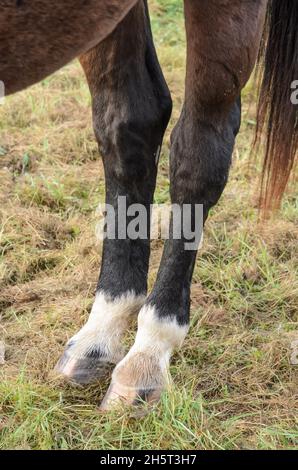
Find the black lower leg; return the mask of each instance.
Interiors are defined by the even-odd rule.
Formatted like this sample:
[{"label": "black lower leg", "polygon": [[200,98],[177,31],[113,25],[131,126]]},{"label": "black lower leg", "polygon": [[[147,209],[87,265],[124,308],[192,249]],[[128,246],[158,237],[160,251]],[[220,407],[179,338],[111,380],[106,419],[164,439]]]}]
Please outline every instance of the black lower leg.
[{"label": "black lower leg", "polygon": [[[106,179],[106,203],[111,205],[118,212],[119,195],[125,197],[127,206],[137,203],[146,207],[148,215],[155,187],[158,158],[164,133],[170,117],[172,105],[170,96],[157,59],[151,35],[150,24],[146,2],[140,1],[110,37],[82,59],[91,90],[93,102],[94,129],[103,159]],[[117,237],[118,228],[116,223],[116,240],[105,239],[103,249],[103,256],[98,288],[113,298],[130,291],[138,295],[146,295],[148,265],[150,252],[149,239],[121,239]]]},{"label": "black lower leg", "polygon": [[[210,208],[218,202],[227,182],[234,142],[239,129],[241,111],[240,98],[231,107],[229,113],[217,123],[214,115],[212,121],[195,114],[192,104],[185,104],[181,117],[173,133],[170,159],[171,187],[171,195],[172,203],[180,206],[182,215],[186,204],[191,210],[191,218],[190,223],[192,228],[203,225],[207,219]],[[189,320],[190,294],[190,286],[197,253],[196,249],[186,249],[190,240],[181,232],[181,239],[173,239],[173,230],[166,243],[155,287],[146,302],[154,306],[159,317],[171,317],[181,325],[187,324]],[[202,214],[203,221],[193,220],[198,214]],[[195,205],[202,205],[202,211],[195,211]]]}]

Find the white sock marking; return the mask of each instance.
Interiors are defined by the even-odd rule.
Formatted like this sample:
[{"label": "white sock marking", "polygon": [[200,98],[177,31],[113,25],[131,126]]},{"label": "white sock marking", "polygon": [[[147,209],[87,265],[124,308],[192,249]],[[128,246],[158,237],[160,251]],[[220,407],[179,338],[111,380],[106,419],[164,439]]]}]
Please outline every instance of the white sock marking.
[{"label": "white sock marking", "polygon": [[98,348],[106,355],[109,361],[117,363],[123,356],[123,349],[121,344],[121,340],[129,322],[130,317],[137,314],[145,301],[145,296],[136,296],[133,292],[129,292],[112,300],[102,292],[98,292],[87,323],[83,327],[70,341],[74,341],[74,345],[71,348],[71,356],[75,358],[83,357],[87,353]]},{"label": "white sock marking", "polygon": [[[114,372],[112,381],[117,384],[119,373],[123,378],[123,370],[127,370],[127,377],[135,378],[131,381],[135,383],[136,376],[143,377],[138,384],[138,388],[150,388],[150,383],[155,384],[158,378],[152,375],[157,374],[164,378],[159,382],[169,382],[169,375],[168,371],[170,358],[174,349],[181,347],[189,329],[188,325],[183,326],[179,325],[175,318],[170,317],[160,318],[157,316],[155,306],[145,305],[141,310],[138,317],[138,330],[134,344],[123,360],[119,363]],[[153,365],[158,364],[160,369],[159,373]],[[120,384],[125,386],[129,389],[128,383]],[[138,372],[135,368],[142,367]],[[130,372],[130,364],[132,364],[132,369]]]}]

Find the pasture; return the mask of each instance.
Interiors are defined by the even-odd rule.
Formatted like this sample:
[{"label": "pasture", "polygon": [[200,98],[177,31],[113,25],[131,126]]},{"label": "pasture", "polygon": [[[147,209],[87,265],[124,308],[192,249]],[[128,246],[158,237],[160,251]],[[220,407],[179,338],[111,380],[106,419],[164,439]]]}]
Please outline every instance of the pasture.
[{"label": "pasture", "polygon": [[[249,157],[255,123],[255,88],[252,80],[243,94],[243,122],[234,153],[230,180],[224,195],[206,225],[204,241],[197,260],[192,291],[191,329],[183,348],[175,354],[171,368],[173,388],[149,415],[139,416],[128,411],[121,415],[99,413],[99,405],[108,387],[109,379],[86,389],[70,386],[57,379],[52,372],[67,340],[83,325],[92,305],[99,270],[101,247],[94,234],[98,218],[97,207],[104,197],[103,169],[92,129],[90,95],[79,63],[75,61],[39,84],[7,99],[0,109],[0,337],[6,348],[5,364],[0,365],[0,449],[298,449],[298,388],[297,367],[291,364],[291,345],[298,339],[297,224],[298,220],[297,189],[292,181],[279,214],[269,221],[258,223],[257,198],[261,163]],[[174,100],[174,110],[163,148],[155,197],[155,203],[169,202],[168,156],[170,131],[177,120],[183,101],[185,65],[185,41],[181,0],[150,0],[152,25],[159,57]],[[162,241],[153,241],[149,288],[154,284],[163,245]],[[127,335],[127,345],[132,343],[136,323]]]}]

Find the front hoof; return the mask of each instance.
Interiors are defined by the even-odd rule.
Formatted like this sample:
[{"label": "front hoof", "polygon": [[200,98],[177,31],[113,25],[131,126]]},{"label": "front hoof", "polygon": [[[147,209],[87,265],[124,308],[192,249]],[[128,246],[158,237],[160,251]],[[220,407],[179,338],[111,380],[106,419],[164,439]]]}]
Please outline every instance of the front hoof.
[{"label": "front hoof", "polygon": [[151,404],[159,401],[162,391],[166,389],[169,382],[169,374],[167,370],[167,363],[160,358],[157,354],[153,354],[141,351],[135,351],[132,349],[128,355],[118,364],[113,373],[112,378],[111,385],[101,405],[101,410],[105,411],[125,406],[137,406],[146,403]]},{"label": "front hoof", "polygon": [[81,357],[77,357],[71,354],[70,348],[67,348],[58,362],[55,368],[55,371],[69,381],[75,384],[82,385],[87,385],[93,383],[107,375],[111,371],[114,364],[107,359],[99,350],[92,351]]},{"label": "front hoof", "polygon": [[119,383],[112,383],[109,388],[100,406],[100,410],[104,412],[131,406],[133,407],[137,407],[141,405],[147,404],[151,405],[155,404],[160,400],[162,389],[139,389],[131,387],[128,387]]}]

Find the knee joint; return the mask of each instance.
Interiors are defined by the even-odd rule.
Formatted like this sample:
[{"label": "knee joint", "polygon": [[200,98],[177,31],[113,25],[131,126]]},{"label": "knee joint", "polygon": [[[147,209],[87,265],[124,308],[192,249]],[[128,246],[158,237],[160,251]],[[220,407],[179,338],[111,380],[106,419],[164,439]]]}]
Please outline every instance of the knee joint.
[{"label": "knee joint", "polygon": [[232,105],[240,94],[242,89],[249,78],[249,74],[244,64],[237,67],[234,65],[224,62],[215,62],[209,63],[205,61],[202,65],[202,72],[196,84],[196,94],[198,102],[211,109],[215,106],[223,109],[230,105]]},{"label": "knee joint", "polygon": [[173,200],[179,203],[202,203],[208,208],[216,204],[221,195],[227,182],[230,167],[235,135],[234,129],[236,108],[233,109],[223,129],[219,131],[214,126],[204,122],[189,123],[188,118],[183,115],[172,136],[171,161],[171,193]]}]

